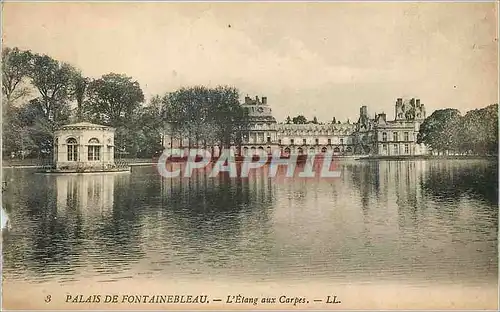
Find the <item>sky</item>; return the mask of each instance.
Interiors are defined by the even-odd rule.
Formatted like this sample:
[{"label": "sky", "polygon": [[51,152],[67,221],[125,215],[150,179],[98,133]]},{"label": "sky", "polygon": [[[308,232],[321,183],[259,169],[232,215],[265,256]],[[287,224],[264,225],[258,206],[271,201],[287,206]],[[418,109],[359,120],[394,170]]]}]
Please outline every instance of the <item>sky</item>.
[{"label": "sky", "polygon": [[192,85],[232,85],[239,89],[242,97],[266,96],[276,118],[280,121],[301,114],[309,118],[316,116],[321,121],[357,119],[360,106],[367,105],[369,114],[385,112],[389,118],[394,118],[394,105],[397,98],[420,98],[429,115],[436,109],[451,107],[463,112],[498,102],[498,60],[497,7],[496,3],[310,3],[126,3],[12,3],[3,3],[2,45],[45,54],[74,65],[87,76],[95,78],[110,72],[126,74],[139,82],[147,98]]}]

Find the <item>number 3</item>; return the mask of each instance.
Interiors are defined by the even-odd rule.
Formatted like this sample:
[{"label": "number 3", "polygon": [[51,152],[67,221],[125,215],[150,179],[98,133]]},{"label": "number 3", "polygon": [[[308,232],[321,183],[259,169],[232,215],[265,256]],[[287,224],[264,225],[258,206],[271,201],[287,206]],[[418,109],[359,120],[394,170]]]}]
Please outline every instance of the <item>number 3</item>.
[{"label": "number 3", "polygon": [[47,295],[45,299],[46,304],[47,303],[51,302],[51,295]]}]

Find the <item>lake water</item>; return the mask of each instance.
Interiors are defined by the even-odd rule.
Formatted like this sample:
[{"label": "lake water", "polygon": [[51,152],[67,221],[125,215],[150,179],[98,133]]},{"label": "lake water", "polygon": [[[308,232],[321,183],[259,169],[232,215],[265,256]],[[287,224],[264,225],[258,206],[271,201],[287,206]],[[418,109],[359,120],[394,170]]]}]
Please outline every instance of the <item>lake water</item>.
[{"label": "lake water", "polygon": [[41,175],[27,169],[4,169],[4,180],[8,182],[8,188],[4,195],[3,204],[9,214],[12,230],[3,237],[3,271],[4,285],[10,283],[71,285],[90,280],[105,285],[116,285],[134,279],[161,281],[214,281],[226,279],[249,283],[354,283],[361,284],[399,282],[419,287],[433,284],[448,285],[490,285],[496,288],[498,277],[498,179],[496,162],[483,160],[452,160],[359,162],[346,160],[339,163],[340,178],[312,178],[306,179],[268,178],[263,168],[247,179],[232,179],[222,176],[211,178],[202,172],[190,178],[161,178],[153,167],[133,167],[131,174]]}]

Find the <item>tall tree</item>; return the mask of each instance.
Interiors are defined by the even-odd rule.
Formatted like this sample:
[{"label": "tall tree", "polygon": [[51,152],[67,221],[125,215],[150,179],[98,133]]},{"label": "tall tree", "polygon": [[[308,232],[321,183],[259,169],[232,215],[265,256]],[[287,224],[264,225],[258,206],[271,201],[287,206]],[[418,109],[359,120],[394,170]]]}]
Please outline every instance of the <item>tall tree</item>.
[{"label": "tall tree", "polygon": [[[36,153],[40,156],[44,155],[47,156],[52,151],[52,139],[54,130],[61,125],[69,121],[70,113],[70,109],[69,102],[71,97],[70,93],[71,81],[75,68],[68,64],[59,62],[47,55],[35,54],[31,56],[31,65],[28,74],[32,86],[38,91],[39,95],[18,109],[16,116],[24,121],[22,122],[17,121],[15,126],[19,127],[19,133],[30,135],[30,140],[26,140],[33,142],[32,151]],[[24,151],[26,144],[22,139],[20,149]]]},{"label": "tall tree", "polygon": [[459,133],[460,139],[459,143],[460,151],[465,153],[486,154],[497,154],[498,140],[498,103],[485,108],[472,110],[466,113],[462,119],[458,133]]},{"label": "tall tree", "polygon": [[3,130],[2,141],[2,152],[6,155],[18,152],[23,145],[26,135],[22,136],[23,130],[22,126],[17,119],[17,108],[14,104],[23,97],[29,95],[30,91],[29,86],[25,85],[26,79],[30,72],[32,56],[31,51],[22,51],[17,48],[9,48],[7,47],[2,50],[2,125]]},{"label": "tall tree", "polygon": [[426,118],[422,124],[421,124],[419,132],[417,136],[417,143],[423,143],[430,147],[431,149],[440,153],[448,151],[458,151],[459,137],[459,133],[458,128],[462,119],[460,113],[457,109],[446,108],[448,109],[435,110],[432,115]]},{"label": "tall tree", "polygon": [[31,51],[22,51],[17,48],[9,48],[7,47],[2,50],[2,92],[5,97],[7,105],[9,105],[21,97],[26,95],[29,93],[29,89],[22,85],[23,80],[29,76],[31,67],[32,55]]},{"label": "tall tree", "polygon": [[139,143],[141,133],[139,132],[141,124],[140,112],[141,104],[144,100],[144,95],[139,83],[126,75],[111,73],[105,75],[86,84],[86,98],[83,104],[83,111],[82,115],[87,119],[93,122],[110,126],[116,128],[115,137],[115,141],[117,145],[116,151],[120,157],[126,154],[129,157],[135,157],[140,150]]},{"label": "tall tree", "polygon": [[72,81],[72,96],[76,101],[77,105],[76,120],[81,122],[83,119],[83,107],[88,84],[89,84],[90,80],[89,78],[85,77],[78,71],[76,71],[73,76]]},{"label": "tall tree", "polygon": [[248,126],[248,114],[239,103],[239,94],[237,89],[227,86],[220,86],[216,88],[208,88],[201,86],[186,88],[182,88],[163,97],[163,101],[165,116],[165,121],[170,124],[178,138],[188,138],[188,146],[198,146],[200,142],[204,146],[222,145],[226,147],[232,144],[241,144],[243,135]]},{"label": "tall tree", "polygon": [[87,90],[87,98],[83,105],[83,109],[85,116],[89,118],[94,122],[115,127],[126,126],[133,116],[144,100],[144,94],[138,82],[125,75],[110,73],[88,83]]},{"label": "tall tree", "polygon": [[286,124],[290,124],[292,122],[290,116],[287,116],[286,120]]},{"label": "tall tree", "polygon": [[[39,91],[40,96],[35,104],[40,106],[41,112],[44,117],[55,124],[59,123],[60,115],[63,111],[67,110],[71,96],[72,79],[76,70],[74,67],[66,63],[62,63],[54,59],[47,55],[34,54],[33,59],[33,65],[30,74],[32,85]],[[64,119],[66,116],[60,116]]]},{"label": "tall tree", "polygon": [[162,102],[160,96],[154,96],[147,105],[140,108],[138,112],[138,121],[135,128],[138,145],[137,146],[137,157],[150,157],[162,150],[161,139],[161,135],[163,126],[162,109]]}]

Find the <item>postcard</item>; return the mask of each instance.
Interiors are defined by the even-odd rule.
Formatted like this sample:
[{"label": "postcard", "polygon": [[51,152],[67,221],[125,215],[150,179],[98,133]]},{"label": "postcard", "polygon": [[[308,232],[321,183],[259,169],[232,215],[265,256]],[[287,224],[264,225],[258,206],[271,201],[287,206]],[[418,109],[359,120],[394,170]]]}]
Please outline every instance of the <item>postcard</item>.
[{"label": "postcard", "polygon": [[51,2],[3,1],[2,6],[2,310],[220,310],[498,310],[498,2]]}]

